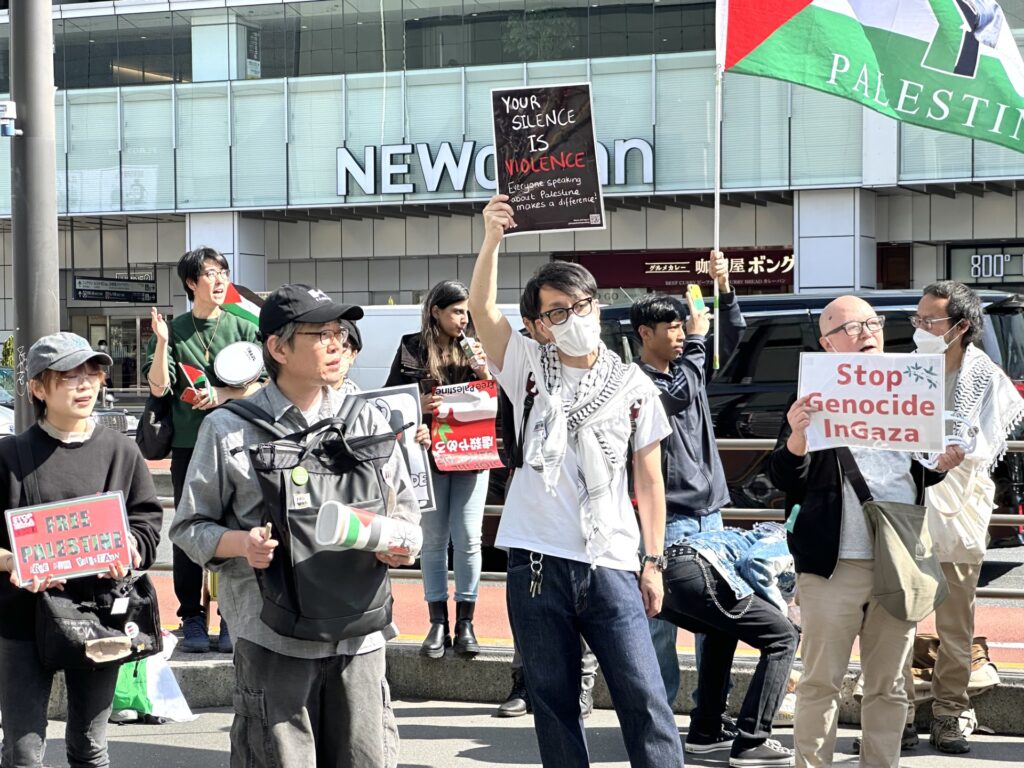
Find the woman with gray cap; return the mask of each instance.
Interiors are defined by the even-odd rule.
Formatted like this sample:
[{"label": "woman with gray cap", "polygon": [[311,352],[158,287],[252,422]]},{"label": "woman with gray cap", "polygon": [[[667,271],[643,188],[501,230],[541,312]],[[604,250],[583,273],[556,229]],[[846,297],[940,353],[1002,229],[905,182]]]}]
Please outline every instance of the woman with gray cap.
[{"label": "woman with gray cap", "polygon": [[[37,768],[42,765],[53,671],[44,667],[38,658],[35,613],[42,590],[57,589],[81,603],[97,601],[99,595],[113,591],[130,568],[148,568],[156,556],[162,513],[148,469],[133,440],[95,423],[91,417],[110,357],[91,348],[85,339],[69,332],[43,337],[30,348],[27,359],[28,391],[38,422],[23,433],[0,441],[0,512],[41,503],[53,503],[94,494],[121,491],[127,514],[132,563],[111,563],[107,573],[64,581],[48,575],[23,585],[18,577],[6,526],[0,526],[0,572],[10,572],[10,579],[0,579],[0,708],[4,732],[2,765],[14,768]],[[65,740],[69,764],[85,768],[109,766],[105,730],[118,674],[117,665],[96,669],[65,669],[68,709]],[[19,453],[30,456],[35,469],[28,470],[19,459]],[[29,472],[35,475],[35,483],[22,483]]]}]

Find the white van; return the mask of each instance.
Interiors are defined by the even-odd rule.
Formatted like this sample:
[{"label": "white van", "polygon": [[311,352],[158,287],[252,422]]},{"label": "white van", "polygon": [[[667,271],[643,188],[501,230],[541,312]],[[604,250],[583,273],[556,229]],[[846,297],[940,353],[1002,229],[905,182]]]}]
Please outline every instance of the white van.
[{"label": "white van", "polygon": [[[357,323],[363,343],[363,347],[349,376],[363,389],[374,389],[384,385],[399,347],[401,336],[420,330],[422,305],[376,305],[364,307],[364,317]],[[517,304],[498,305],[516,331],[523,328]]]}]

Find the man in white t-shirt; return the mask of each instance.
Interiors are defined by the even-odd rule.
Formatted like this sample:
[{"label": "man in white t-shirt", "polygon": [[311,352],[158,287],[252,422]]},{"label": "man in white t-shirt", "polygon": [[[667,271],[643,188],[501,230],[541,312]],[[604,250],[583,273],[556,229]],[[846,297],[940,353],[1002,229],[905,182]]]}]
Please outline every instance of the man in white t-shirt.
[{"label": "man in white t-shirt", "polygon": [[[594,276],[576,263],[554,262],[541,266],[524,289],[523,306],[543,344],[516,334],[496,306],[498,249],[506,231],[515,227],[514,212],[505,195],[497,195],[484,208],[485,239],[474,269],[469,302],[477,333],[496,378],[513,402],[516,422],[524,430],[523,465],[514,475],[507,496],[496,543],[509,551],[507,593],[510,617],[535,715],[535,728],[544,768],[573,768],[590,765],[578,702],[581,635],[590,644],[604,672],[618,714],[631,766],[682,767],[681,741],[663,687],[646,620],[661,611],[665,499],[660,464],[660,442],[671,430],[656,387],[636,365],[627,365],[602,344]],[[640,526],[628,494],[627,465],[632,462]],[[641,539],[646,556],[638,561]]]}]

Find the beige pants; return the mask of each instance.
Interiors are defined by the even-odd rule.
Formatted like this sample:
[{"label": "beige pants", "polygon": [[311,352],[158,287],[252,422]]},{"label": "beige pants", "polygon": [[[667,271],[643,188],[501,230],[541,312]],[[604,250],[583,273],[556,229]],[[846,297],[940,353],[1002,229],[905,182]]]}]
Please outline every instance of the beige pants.
[{"label": "beige pants", "polygon": [[[936,632],[939,638],[939,644],[932,682],[933,715],[960,717],[971,709],[967,689],[971,674],[971,661],[974,630],[976,594],[982,564],[952,563],[941,563],[949,588],[949,595],[935,610]],[[912,647],[904,666],[904,676],[909,704],[907,723],[913,723],[915,715],[913,681],[911,670]]]},{"label": "beige pants", "polygon": [[872,599],[873,561],[840,560],[830,580],[809,573],[798,575],[798,590],[803,632],[801,651],[804,670],[796,690],[797,697],[794,730],[797,766],[824,767],[833,764],[841,686],[848,673],[854,639],[859,635],[864,691],[861,713],[863,735],[859,763],[866,768],[895,768],[899,761],[901,737],[907,706],[902,667],[912,643],[914,624],[894,618]]}]

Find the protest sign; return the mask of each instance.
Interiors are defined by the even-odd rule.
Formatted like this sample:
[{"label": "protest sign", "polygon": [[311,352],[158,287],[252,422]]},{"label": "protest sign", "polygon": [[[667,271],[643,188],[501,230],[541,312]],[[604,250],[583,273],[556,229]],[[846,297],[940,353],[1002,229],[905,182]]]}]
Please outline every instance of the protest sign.
[{"label": "protest sign", "polygon": [[10,509],[4,513],[17,574],[22,585],[31,583],[33,577],[67,579],[107,572],[108,566],[119,561],[127,568],[132,565],[127,521],[122,493],[117,492],[82,497],[54,503]]},{"label": "protest sign", "polygon": [[[408,467],[421,512],[434,511],[436,507],[427,449],[415,441],[415,433],[422,420],[418,388],[415,384],[402,386],[361,391],[360,395],[379,411],[392,430],[396,432],[400,449]],[[413,425],[403,429],[408,423]]]},{"label": "protest sign", "polygon": [[589,83],[496,89],[491,91],[496,169],[498,192],[509,196],[517,227],[505,234],[510,235],[541,232],[602,229],[606,226],[599,174]]},{"label": "protest sign", "polygon": [[495,426],[498,404],[498,389],[495,380],[486,380],[436,387],[435,394],[443,398],[433,421],[432,434],[432,452],[437,468],[441,471],[459,471],[493,469],[503,466],[498,454]]},{"label": "protest sign", "polygon": [[812,415],[807,432],[808,450],[814,451],[843,446],[863,446],[889,450],[915,452],[940,452],[944,450],[944,359],[943,355],[801,353],[798,396],[813,395],[809,403],[821,409]]}]

